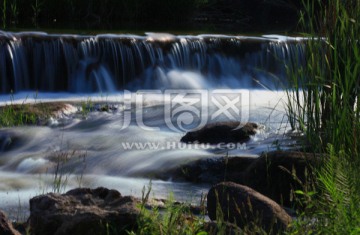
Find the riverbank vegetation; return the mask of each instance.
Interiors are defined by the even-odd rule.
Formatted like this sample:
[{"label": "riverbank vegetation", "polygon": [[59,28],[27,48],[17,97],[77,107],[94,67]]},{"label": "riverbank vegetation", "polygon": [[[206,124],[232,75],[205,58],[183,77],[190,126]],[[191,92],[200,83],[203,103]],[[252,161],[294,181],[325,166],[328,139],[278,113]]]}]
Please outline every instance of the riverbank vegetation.
[{"label": "riverbank vegetation", "polygon": [[57,112],[61,112],[65,108],[66,104],[57,102],[47,103],[40,103],[42,102],[34,103],[26,103],[26,101],[20,104],[15,104],[12,99],[10,103],[0,107],[0,127],[10,127],[26,125],[34,125],[43,124],[47,122],[49,118],[53,117]]},{"label": "riverbank vegetation", "polygon": [[292,86],[288,91],[289,102],[288,111],[293,127],[304,132],[306,136],[306,147],[309,151],[325,153],[326,156],[319,168],[315,170],[317,176],[310,190],[297,193],[301,194],[307,193],[308,198],[307,209],[296,222],[294,234],[358,234],[360,230],[360,198],[359,194],[360,186],[360,154],[360,145],[359,141],[360,127],[359,91],[360,79],[360,46],[358,38],[360,34],[360,2],[356,0],[343,1],[339,0],[325,1],[312,1],[304,0],[305,11],[301,15],[300,23],[307,38],[305,63],[303,67],[289,65],[289,73],[291,78]]}]

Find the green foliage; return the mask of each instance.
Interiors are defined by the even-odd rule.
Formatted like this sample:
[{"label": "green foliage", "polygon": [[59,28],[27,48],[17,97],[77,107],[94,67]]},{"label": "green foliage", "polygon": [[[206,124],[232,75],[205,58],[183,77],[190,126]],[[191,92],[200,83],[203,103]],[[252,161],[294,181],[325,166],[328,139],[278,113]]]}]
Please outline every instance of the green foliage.
[{"label": "green foliage", "polygon": [[65,189],[67,185],[68,181],[69,173],[66,173],[65,168],[64,166],[75,153],[70,154],[66,152],[59,152],[55,157],[56,162],[53,181],[52,188],[53,186],[52,191],[56,193],[61,193],[66,190]]},{"label": "green foliage", "polygon": [[11,95],[9,104],[6,104],[0,107],[0,127],[10,127],[28,125],[43,125],[47,123],[49,119],[55,115],[63,110],[66,106],[66,104],[59,102],[53,102],[45,103],[37,101],[37,93],[34,96],[35,103],[27,102],[27,98],[20,104],[15,103],[13,95]]},{"label": "green foliage", "polygon": [[10,19],[11,24],[16,26],[16,25],[18,22],[18,18],[19,12],[17,2],[17,0],[13,0],[11,4],[10,5],[11,21]]},{"label": "green foliage", "polygon": [[360,212],[358,209],[360,206],[360,198],[358,194],[360,184],[358,180],[359,175],[358,171],[359,167],[358,163],[349,162],[348,158],[343,151],[335,152],[334,147],[328,144],[328,155],[322,166],[317,172],[317,181],[316,188],[313,188],[314,191],[296,191],[295,193],[301,196],[307,195],[303,200],[306,199],[306,206],[305,211],[299,213],[297,220],[295,220],[288,234],[358,234],[360,226]]},{"label": "green foliage", "polygon": [[305,61],[296,61],[288,66],[292,86],[288,91],[288,114],[293,128],[303,131],[307,138],[307,147],[315,152],[325,153],[322,163],[316,170],[317,177],[312,184],[315,186],[311,194],[303,191],[296,191],[297,195],[306,195],[306,209],[294,223],[290,234],[358,234],[360,226],[360,198],[359,193],[360,187],[359,176],[360,158],[359,154],[360,148],[358,140],[360,129],[359,109],[360,67],[360,46],[358,38],[360,34],[360,2],[356,0],[343,1],[339,0],[323,1],[317,1],[303,0],[305,11],[301,13],[300,23],[308,38],[304,44],[306,49],[306,56]]},{"label": "green foliage", "polygon": [[324,231],[328,233],[332,232],[336,234],[354,234],[359,229],[360,223],[360,212],[358,209],[360,206],[360,198],[358,195],[359,190],[358,175],[358,165],[351,163],[347,160],[348,158],[343,150],[336,154],[333,146],[329,145],[329,158],[319,172],[320,188],[323,192],[323,198],[320,199],[322,210],[321,208],[322,213],[319,217],[319,228],[323,223],[327,223],[326,227],[320,228]]},{"label": "green foliage", "polygon": [[337,151],[347,147],[346,151],[357,154],[360,148],[359,144],[354,140],[359,133],[359,109],[357,104],[359,96],[360,48],[358,38],[360,34],[360,1],[347,1],[345,5],[339,0],[329,1],[326,5],[319,1],[304,1],[306,11],[302,13],[300,23],[309,34],[304,35],[310,38],[305,42],[306,50],[305,66],[288,65],[291,76],[292,87],[288,92],[289,97],[288,110],[293,127],[305,131],[314,146],[321,146],[324,151],[328,142],[332,143]]},{"label": "green foliage", "polygon": [[38,25],[38,20],[40,12],[41,12],[42,6],[45,3],[40,0],[35,0],[35,1],[31,6],[33,12],[32,21],[35,27],[36,26]]},{"label": "green foliage", "polygon": [[36,124],[38,119],[37,120],[37,115],[33,112],[31,111],[31,107],[30,105],[25,103],[25,100],[22,104],[18,105],[14,105],[13,102],[13,97],[11,97],[11,103],[9,106],[8,104],[2,107],[0,107],[0,127],[7,127],[23,125],[28,124]]},{"label": "green foliage", "polygon": [[88,98],[86,101],[82,102],[81,103],[81,113],[84,119],[85,118],[86,118],[90,112],[94,110],[94,104],[91,99],[92,98]]},{"label": "green foliage", "polygon": [[151,183],[147,190],[143,187],[143,193],[142,202],[139,206],[141,211],[140,215],[138,219],[138,230],[130,232],[129,234],[145,235],[158,234],[168,234],[174,235],[179,234],[183,235],[188,234],[202,235],[207,234],[203,229],[205,221],[204,215],[199,217],[194,215],[190,212],[190,207],[186,205],[182,204],[175,203],[174,198],[171,194],[166,203],[164,211],[159,209],[160,208],[155,207],[151,210],[147,209],[147,203],[149,200],[151,189]]}]

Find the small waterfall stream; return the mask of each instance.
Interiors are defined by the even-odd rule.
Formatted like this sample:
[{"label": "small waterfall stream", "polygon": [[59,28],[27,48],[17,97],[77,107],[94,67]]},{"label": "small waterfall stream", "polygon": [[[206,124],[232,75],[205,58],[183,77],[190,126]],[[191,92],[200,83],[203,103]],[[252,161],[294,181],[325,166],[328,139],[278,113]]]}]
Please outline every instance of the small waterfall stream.
[{"label": "small waterfall stream", "polygon": [[219,35],[175,36],[164,34],[151,34],[147,36],[117,35],[80,36],[72,35],[50,35],[43,33],[10,33],[0,32],[0,92],[5,93],[32,90],[47,92],[114,92],[125,88],[129,89],[190,88],[187,82],[180,84],[171,79],[170,71],[190,71],[206,78],[206,83],[215,86],[243,88],[251,88],[256,87],[256,81],[270,88],[283,88],[280,83],[284,82],[285,70],[284,63],[295,57],[303,58],[303,41],[296,38],[264,37],[224,36]]},{"label": "small waterfall stream", "polygon": [[[292,61],[298,61],[300,66],[304,56],[304,39],[270,35],[259,37],[213,35],[183,36],[150,33],[145,36],[125,35],[103,35],[91,36],[69,35],[53,35],[36,32],[9,33],[0,31],[0,104],[9,103],[10,92],[14,103],[29,102],[36,92],[36,102],[60,100],[68,102],[108,102],[116,105],[116,112],[91,112],[85,119],[80,115],[69,114],[66,118],[55,121],[46,126],[0,128],[0,208],[12,208],[20,202],[27,208],[28,197],[51,190],[57,155],[66,154],[71,157],[64,165],[64,174],[68,176],[67,189],[80,185],[90,187],[104,186],[118,189],[124,194],[140,195],[142,187],[148,183],[152,175],[175,167],[185,162],[222,155],[228,152],[230,156],[249,155],[255,156],[261,152],[277,147],[272,143],[288,129],[285,108],[286,94],[282,91],[286,84],[286,65],[291,65]],[[172,116],[172,108],[163,97],[167,89],[198,90],[216,93],[225,89],[235,90],[247,96],[245,108],[241,110],[247,121],[260,123],[264,127],[247,144],[247,149],[216,151],[176,145],[184,134],[184,130],[176,131],[168,124],[169,120],[182,124],[197,121],[187,113],[183,116]],[[163,197],[170,191],[183,200],[194,199],[207,190],[208,186],[177,182],[173,182],[154,179],[153,188],[156,196]],[[126,92],[135,97],[139,90],[154,91],[144,95],[144,106],[143,110],[133,109],[126,113]],[[153,144],[142,148],[126,149],[126,143],[142,145]],[[212,102],[207,108],[209,117],[218,107]],[[147,129],[139,125],[138,115],[141,110],[143,124],[153,128]],[[131,116],[127,128],[123,128],[127,114]],[[228,101],[234,99],[229,93]],[[132,99],[131,108],[135,105]]]}]

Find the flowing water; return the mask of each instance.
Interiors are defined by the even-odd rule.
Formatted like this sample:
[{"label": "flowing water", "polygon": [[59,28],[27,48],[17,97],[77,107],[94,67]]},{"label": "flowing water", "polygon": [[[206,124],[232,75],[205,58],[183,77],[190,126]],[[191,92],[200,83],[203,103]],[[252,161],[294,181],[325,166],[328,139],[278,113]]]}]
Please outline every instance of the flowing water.
[{"label": "flowing water", "polygon": [[[200,195],[207,192],[209,185],[172,181],[171,176],[155,177],[184,163],[203,158],[211,158],[215,156],[257,156],[264,151],[293,145],[292,140],[284,135],[289,128],[285,110],[286,94],[283,90],[286,86],[286,66],[293,61],[302,61],[304,45],[302,39],[271,35],[259,37],[213,35],[183,36],[149,33],[145,36],[127,35],[105,35],[89,36],[67,35],[52,35],[36,32],[13,33],[0,31],[0,101],[2,105],[11,103],[64,101],[73,104],[66,113],[42,126],[6,128],[0,129],[0,208],[26,208],[28,199],[38,194],[54,190],[54,173],[58,171],[63,183],[56,188],[61,191],[78,186],[92,187],[103,186],[117,189],[123,194],[141,195],[141,190],[153,178],[152,184],[155,197],[165,197],[172,191],[179,200],[200,200]],[[200,146],[193,144],[180,144],[181,137],[189,130],[200,127],[209,122],[232,120],[249,121],[261,124],[260,131],[244,146]],[[84,105],[107,105],[106,112],[96,110],[89,113],[80,112]]]}]

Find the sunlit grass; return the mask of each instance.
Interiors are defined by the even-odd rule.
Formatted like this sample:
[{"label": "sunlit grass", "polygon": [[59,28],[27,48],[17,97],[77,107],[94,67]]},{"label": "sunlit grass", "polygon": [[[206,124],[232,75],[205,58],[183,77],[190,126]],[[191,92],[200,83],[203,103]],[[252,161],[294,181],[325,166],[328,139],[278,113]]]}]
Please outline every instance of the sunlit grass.
[{"label": "sunlit grass", "polygon": [[12,99],[9,104],[5,104],[4,106],[0,106],[0,127],[10,127],[28,125],[38,125],[46,123],[48,119],[52,117],[57,112],[61,111],[65,106],[65,104],[60,102],[43,103],[39,102],[35,103],[26,103],[26,101],[20,104],[15,104]]}]

